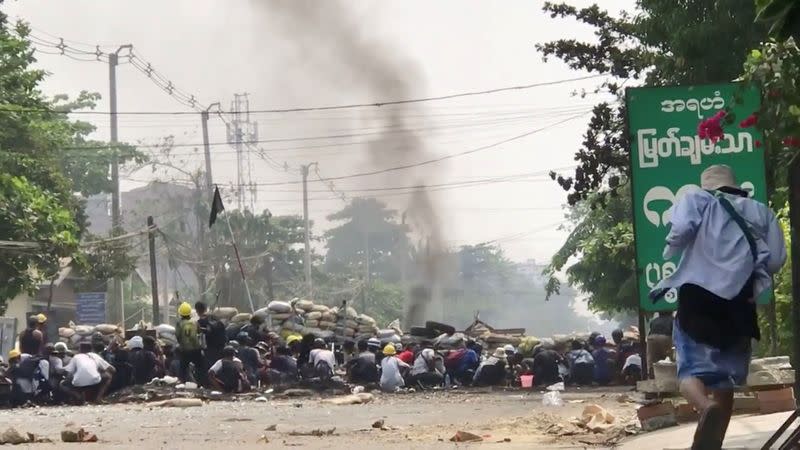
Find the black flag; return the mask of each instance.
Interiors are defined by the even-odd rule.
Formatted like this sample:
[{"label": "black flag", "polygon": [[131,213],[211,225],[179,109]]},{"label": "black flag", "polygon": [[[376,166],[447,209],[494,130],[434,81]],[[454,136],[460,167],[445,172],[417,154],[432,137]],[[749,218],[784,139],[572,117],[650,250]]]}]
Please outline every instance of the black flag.
[{"label": "black flag", "polygon": [[213,226],[217,218],[218,214],[225,210],[222,200],[220,192],[218,187],[216,187],[212,201],[209,223],[209,227]]}]

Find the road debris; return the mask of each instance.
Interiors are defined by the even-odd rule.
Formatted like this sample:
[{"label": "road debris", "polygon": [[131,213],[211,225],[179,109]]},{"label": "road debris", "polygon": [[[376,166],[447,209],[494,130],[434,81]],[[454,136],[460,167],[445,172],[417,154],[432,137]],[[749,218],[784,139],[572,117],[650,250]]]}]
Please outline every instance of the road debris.
[{"label": "road debris", "polygon": [[591,431],[596,433],[605,431],[613,427],[616,419],[615,416],[602,407],[596,404],[586,405],[583,411],[581,419],[581,425]]},{"label": "road debris", "polygon": [[369,393],[358,393],[360,394],[355,394],[323,400],[323,403],[327,403],[337,405],[346,405],[363,404],[368,403],[374,400],[374,396]]},{"label": "road debris", "polygon": [[336,427],[327,430],[317,429],[307,431],[291,431],[287,434],[290,436],[311,436],[316,437],[331,436],[335,435]]},{"label": "road debris", "polygon": [[383,420],[385,419],[379,419],[372,424],[372,428],[379,429],[385,428],[384,427],[385,421]]},{"label": "road debris", "polygon": [[69,428],[62,430],[60,434],[62,442],[69,443],[85,443],[96,442],[99,440],[95,434],[87,432],[81,427],[69,427]]},{"label": "road debris", "polygon": [[0,434],[0,444],[7,444],[16,445],[30,442],[34,442],[28,438],[33,435],[24,436],[20,433],[13,427],[9,427],[6,431]]},{"label": "road debris", "polygon": [[260,396],[254,399],[255,402],[264,403],[268,401],[266,397]]},{"label": "road debris", "polygon": [[463,431],[457,431],[454,436],[450,438],[450,441],[455,442],[478,442],[483,441],[483,437],[475,434]]},{"label": "road debris", "polygon": [[192,407],[199,407],[203,405],[202,400],[197,398],[175,398],[156,402],[151,402],[146,404],[147,406],[156,407],[177,407],[181,408]]},{"label": "road debris", "polygon": [[273,424],[265,428],[265,431],[276,431],[277,429],[277,424]]}]

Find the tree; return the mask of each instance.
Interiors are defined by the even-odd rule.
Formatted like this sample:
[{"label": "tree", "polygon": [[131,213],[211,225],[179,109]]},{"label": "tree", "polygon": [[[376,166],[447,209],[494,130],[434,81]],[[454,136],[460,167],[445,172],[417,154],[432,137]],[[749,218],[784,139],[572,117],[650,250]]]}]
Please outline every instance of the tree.
[{"label": "tree", "polygon": [[325,262],[326,271],[342,273],[361,274],[365,271],[365,254],[369,251],[370,275],[386,281],[395,282],[402,278],[403,264],[407,263],[410,246],[407,235],[408,229],[405,225],[396,223],[396,212],[387,208],[385,204],[373,198],[356,198],[341,210],[327,217],[331,221],[345,221],[342,225],[327,231],[325,235],[327,251]]},{"label": "tree", "polygon": [[[628,196],[629,144],[625,129],[625,110],[620,86],[630,80],[639,80],[645,85],[654,86],[671,84],[725,82],[737,78],[741,72],[741,61],[731,55],[744,55],[766,37],[766,26],[754,23],[756,8],[750,0],[638,0],[635,15],[624,13],[617,18],[595,5],[581,9],[565,4],[545,3],[544,10],[554,18],[572,18],[593,28],[596,39],[587,43],[570,38],[537,45],[544,58],[557,57],[574,69],[609,75],[613,79],[598,86],[597,92],[606,91],[618,96],[617,104],[602,102],[595,106],[582,145],[574,155],[578,165],[572,175],[550,174],[566,192],[569,205],[587,204],[588,208],[571,217],[575,227],[566,244],[557,252],[547,273],[551,275],[564,266],[564,257],[581,256],[581,265],[567,273],[570,283],[581,288],[590,295],[590,303],[596,310],[612,312],[636,306],[636,299],[627,296],[636,290],[628,289],[635,273],[633,264],[621,264],[619,258],[627,256],[632,263],[634,254],[630,210],[616,209],[621,204],[612,196]],[[591,207],[614,207],[613,221],[604,213],[593,213]],[[554,277],[550,283],[550,292],[556,292],[558,284]]]},{"label": "tree", "polygon": [[79,145],[93,150],[98,143],[85,139],[93,129],[86,122],[71,121],[67,114],[75,109],[93,106],[96,95],[82,93],[74,103],[64,96],[48,99],[38,89],[46,72],[29,67],[36,61],[28,38],[29,28],[25,23],[9,24],[7,16],[0,12],[0,46],[4,50],[0,62],[0,141],[0,172],[3,176],[0,188],[0,202],[4,217],[0,240],[32,242],[39,245],[40,249],[4,255],[0,277],[0,310],[8,299],[24,291],[32,291],[41,282],[56,275],[61,258],[73,256],[81,260],[78,245],[86,226],[82,203],[74,192],[93,193],[108,187],[97,180],[107,180],[108,165],[101,152],[89,153],[83,158],[71,158],[72,150]]}]

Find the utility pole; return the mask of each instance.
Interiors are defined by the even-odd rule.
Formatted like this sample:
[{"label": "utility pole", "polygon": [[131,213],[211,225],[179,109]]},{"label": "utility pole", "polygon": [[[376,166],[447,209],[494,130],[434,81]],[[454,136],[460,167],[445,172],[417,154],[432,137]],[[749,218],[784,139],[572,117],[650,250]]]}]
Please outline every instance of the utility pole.
[{"label": "utility pole", "polygon": [[210,109],[214,106],[220,107],[219,101],[214,103],[210,104],[206,110],[201,112],[202,131],[204,147],[205,165],[205,181],[207,190],[210,192],[213,186],[212,172],[209,140],[208,133],[208,122]]},{"label": "utility pole", "polygon": [[266,279],[268,292],[267,293],[268,297],[268,301],[274,301],[273,282],[273,262],[272,255],[266,255],[266,262],[265,266],[266,272]]},{"label": "utility pole", "polygon": [[[207,195],[212,193],[213,183],[208,127],[209,111],[214,106],[220,107],[220,103],[216,102],[209,105],[206,110],[201,112],[201,118],[205,163],[205,190],[199,190]],[[197,273],[198,277],[198,284],[200,292],[200,300],[205,302],[205,296],[207,288],[206,277],[206,269],[208,262],[208,244],[206,241],[205,218],[198,215],[197,219],[198,233],[198,237],[201,248],[201,258],[202,262]],[[199,201],[205,201],[206,196],[201,194]]]},{"label": "utility pole", "polygon": [[303,205],[304,217],[305,239],[305,256],[304,260],[307,289],[309,299],[313,299],[313,287],[311,273],[310,225],[308,203],[308,194],[307,183],[310,166],[317,164],[318,163],[313,163],[301,166],[303,186]]},{"label": "utility pole", "polygon": [[362,307],[362,311],[366,313],[367,306],[369,298],[369,291],[371,283],[370,253],[369,231],[364,231],[364,241],[365,263],[365,281],[362,299],[363,302]]},{"label": "utility pole", "polygon": [[[110,140],[113,155],[111,168],[112,188],[112,235],[120,234],[121,230],[120,195],[119,170],[119,156],[116,144],[118,143],[118,128],[117,105],[116,70],[120,52],[126,49],[130,51],[133,46],[129,44],[120,46],[116,52],[109,54],[109,91],[110,113]],[[113,281],[111,304],[119,304],[123,301],[122,286],[122,281],[118,276]],[[124,312],[120,311],[120,318],[124,318]]]},{"label": "utility pole", "polygon": [[151,282],[152,312],[153,322],[155,325],[159,317],[159,311],[158,290],[156,257],[155,242],[155,226],[153,216],[148,216],[147,220],[148,234],[149,254],[150,264]]}]

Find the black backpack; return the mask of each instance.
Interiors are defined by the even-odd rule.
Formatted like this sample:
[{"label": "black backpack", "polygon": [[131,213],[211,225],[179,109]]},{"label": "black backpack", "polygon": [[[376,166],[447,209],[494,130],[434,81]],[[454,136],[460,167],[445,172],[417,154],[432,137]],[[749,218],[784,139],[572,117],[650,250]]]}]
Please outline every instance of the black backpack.
[{"label": "black backpack", "polygon": [[206,332],[206,348],[221,349],[226,345],[228,338],[225,325],[221,321],[214,317],[208,317],[208,326]]}]

